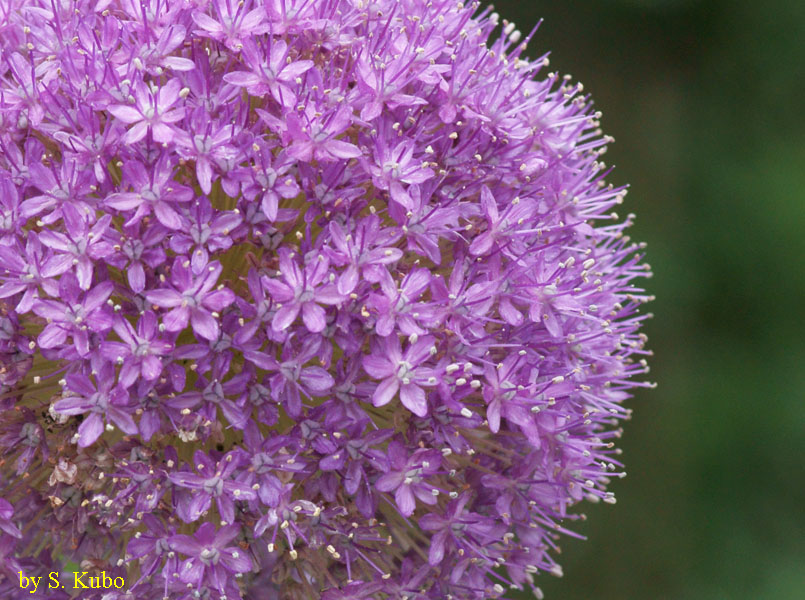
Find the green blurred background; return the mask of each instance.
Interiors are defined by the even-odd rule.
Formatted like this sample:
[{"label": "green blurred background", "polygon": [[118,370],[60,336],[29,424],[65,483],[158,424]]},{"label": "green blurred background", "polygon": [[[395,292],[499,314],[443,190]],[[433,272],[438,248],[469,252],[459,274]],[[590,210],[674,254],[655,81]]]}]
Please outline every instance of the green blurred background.
[{"label": "green blurred background", "polygon": [[588,521],[575,529],[590,537],[587,541],[566,539],[561,548],[565,577],[538,576],[547,600],[805,600],[805,318],[805,0],[727,1],[699,0],[501,0],[494,7],[526,33],[539,18],[545,19],[527,52],[534,58],[551,49],[551,70],[572,74],[594,98],[605,132],[617,138],[603,159],[616,167],[611,183],[632,185],[622,211],[639,215],[631,236],[648,242],[648,259],[655,273],[647,286],[658,298],[649,308],[656,316],[646,327],[654,353],[651,376],[659,389],[639,392],[631,405],[635,412],[622,440],[628,477],[611,485],[619,503],[584,506]]}]

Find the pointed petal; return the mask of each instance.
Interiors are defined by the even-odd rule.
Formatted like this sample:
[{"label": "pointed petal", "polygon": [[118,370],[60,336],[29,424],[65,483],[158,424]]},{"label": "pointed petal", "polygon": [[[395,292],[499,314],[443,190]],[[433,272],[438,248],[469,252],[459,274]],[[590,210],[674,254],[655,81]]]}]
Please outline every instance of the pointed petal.
[{"label": "pointed petal", "polygon": [[146,136],[148,129],[147,123],[140,121],[133,126],[121,139],[121,143],[128,145],[134,144],[142,140]]},{"label": "pointed petal", "polygon": [[310,332],[315,333],[323,331],[326,326],[326,314],[323,308],[313,302],[307,302],[302,305],[302,314],[305,325]]},{"label": "pointed petal", "polygon": [[446,529],[441,531],[432,537],[429,552],[428,561],[431,566],[436,566],[441,562],[444,556],[444,547],[448,531]]},{"label": "pointed petal", "polygon": [[363,356],[362,364],[365,371],[372,377],[378,379],[382,379],[388,377],[394,373],[394,365],[384,356],[373,354],[371,355]]},{"label": "pointed petal", "polygon": [[399,389],[399,380],[395,377],[390,377],[390,378],[383,380],[376,388],[372,398],[373,405],[378,407],[389,403],[396,395]]},{"label": "pointed petal", "polygon": [[298,315],[300,310],[300,305],[297,303],[293,303],[284,305],[279,309],[272,320],[272,328],[276,331],[283,331],[289,327],[294,321]]},{"label": "pointed petal", "polygon": [[37,339],[38,345],[43,348],[54,348],[63,344],[66,339],[67,335],[66,331],[57,323],[49,323],[39,335]]},{"label": "pointed petal", "polygon": [[97,413],[93,413],[83,421],[78,429],[79,438],[78,445],[83,448],[84,448],[90,445],[98,439],[104,430],[104,425],[101,416]]},{"label": "pointed petal", "polygon": [[195,309],[191,311],[190,319],[192,327],[196,334],[208,340],[213,341],[218,339],[219,333],[219,326],[217,320],[208,312],[202,309]]},{"label": "pointed petal", "polygon": [[165,202],[157,202],[154,206],[154,211],[158,220],[164,225],[170,229],[177,230],[182,229],[183,225],[182,220],[178,213]]},{"label": "pointed petal", "polygon": [[143,120],[143,115],[135,108],[131,106],[121,105],[111,105],[107,110],[116,118],[122,122],[128,124],[139,122]]},{"label": "pointed petal", "polygon": [[179,307],[173,309],[163,317],[163,322],[167,331],[171,331],[173,332],[182,330],[187,326],[190,314],[188,307]]},{"label": "pointed petal", "polygon": [[426,396],[424,390],[415,384],[402,385],[400,391],[400,398],[403,405],[419,417],[426,417],[428,410]]},{"label": "pointed petal", "polygon": [[223,76],[224,81],[233,85],[243,87],[255,85],[260,83],[260,78],[254,73],[243,71],[234,71]]},{"label": "pointed petal", "polygon": [[211,191],[212,182],[211,184],[212,175],[211,166],[209,160],[204,157],[198,157],[196,164],[196,172],[198,181],[201,188],[204,193],[209,195]]},{"label": "pointed petal", "polygon": [[401,514],[407,517],[412,515],[415,509],[415,499],[410,486],[404,484],[397,488],[395,495],[395,500]]}]

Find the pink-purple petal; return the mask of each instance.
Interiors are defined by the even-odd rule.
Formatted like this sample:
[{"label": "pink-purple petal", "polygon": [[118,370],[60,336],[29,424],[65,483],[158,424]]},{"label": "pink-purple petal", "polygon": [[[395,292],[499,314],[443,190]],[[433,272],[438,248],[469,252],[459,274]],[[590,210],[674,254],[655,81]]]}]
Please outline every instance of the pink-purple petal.
[{"label": "pink-purple petal", "polygon": [[78,445],[83,448],[89,446],[97,440],[103,432],[104,428],[103,418],[97,413],[92,413],[82,422],[78,429],[79,438]]},{"label": "pink-purple petal", "polygon": [[400,387],[398,379],[395,377],[391,377],[379,383],[373,394],[372,399],[374,406],[379,407],[388,404],[396,395]]}]

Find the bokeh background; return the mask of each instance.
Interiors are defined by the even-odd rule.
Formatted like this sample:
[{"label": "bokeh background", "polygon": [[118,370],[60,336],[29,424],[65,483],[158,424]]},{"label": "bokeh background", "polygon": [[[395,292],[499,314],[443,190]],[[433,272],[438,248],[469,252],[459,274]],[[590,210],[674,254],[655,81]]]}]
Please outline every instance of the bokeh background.
[{"label": "bokeh background", "polygon": [[603,159],[616,167],[611,183],[632,185],[622,209],[639,215],[631,236],[646,241],[654,276],[647,284],[658,299],[648,307],[656,317],[645,326],[654,355],[651,378],[660,384],[655,391],[640,391],[631,403],[634,413],[622,440],[628,476],[612,484],[618,504],[585,506],[588,521],[575,528],[590,539],[562,543],[563,579],[542,575],[538,578],[548,600],[805,600],[805,189],[805,0],[498,0],[495,9],[525,33],[541,18],[545,19],[527,51],[534,58],[551,49],[551,70],[572,74],[595,99],[605,132],[617,138]]}]

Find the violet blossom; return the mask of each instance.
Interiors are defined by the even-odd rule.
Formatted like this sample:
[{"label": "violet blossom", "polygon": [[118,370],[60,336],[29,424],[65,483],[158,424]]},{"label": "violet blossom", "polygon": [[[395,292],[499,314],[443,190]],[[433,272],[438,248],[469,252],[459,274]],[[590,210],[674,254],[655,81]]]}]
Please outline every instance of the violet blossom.
[{"label": "violet blossom", "polygon": [[121,384],[115,384],[111,364],[107,363],[96,377],[96,385],[85,375],[78,373],[68,374],[65,387],[66,395],[52,406],[54,412],[63,415],[75,415],[88,413],[77,430],[79,447],[86,447],[95,442],[104,430],[104,420],[110,420],[128,434],[136,433],[137,428],[127,407],[129,406],[129,395]]},{"label": "violet blossom", "polygon": [[178,567],[179,579],[183,582],[199,587],[206,583],[223,594],[239,594],[233,575],[251,571],[253,565],[249,555],[237,547],[228,545],[240,534],[240,527],[233,525],[227,525],[216,531],[211,523],[207,522],[202,524],[193,536],[177,535],[170,538],[170,546],[189,557]]},{"label": "violet blossom", "polygon": [[264,280],[264,284],[274,300],[278,302],[278,309],[272,321],[272,327],[279,332],[288,328],[301,312],[305,327],[312,333],[319,333],[326,327],[325,311],[321,304],[329,305],[342,303],[343,297],[333,285],[324,282],[329,273],[329,263],[324,256],[320,254],[302,269],[289,252],[280,250],[279,255],[280,273],[284,281],[273,279]]},{"label": "violet blossom", "polygon": [[124,387],[131,387],[140,376],[147,381],[155,381],[162,373],[163,365],[161,357],[169,354],[173,349],[173,344],[158,337],[157,329],[158,325],[157,317],[153,311],[147,311],[138,319],[136,331],[130,322],[120,317],[116,318],[113,329],[122,341],[118,342],[107,341],[102,344],[103,351],[115,357],[115,362],[120,365],[119,380]]},{"label": "violet blossom", "polygon": [[212,313],[219,311],[233,301],[234,297],[231,291],[225,288],[214,289],[223,269],[220,263],[215,262],[206,266],[202,273],[196,276],[189,270],[190,263],[183,257],[177,257],[174,263],[172,273],[172,282],[175,288],[167,288],[146,292],[146,299],[157,307],[171,309],[162,319],[166,330],[174,332],[184,329],[190,321],[194,330],[204,339],[213,340],[218,337],[219,327],[217,320]]},{"label": "violet blossom", "polygon": [[615,445],[634,388],[648,387],[643,305],[651,299],[638,282],[649,275],[642,246],[623,234],[634,219],[614,214],[627,189],[608,184],[599,116],[579,84],[548,70],[547,57],[526,52],[538,37],[522,34],[483,3],[440,0],[209,0],[8,0],[0,11],[0,558],[0,588],[13,590],[14,569],[38,576],[76,563],[126,577],[126,591],[81,590],[88,600],[148,599],[185,600],[339,600],[373,598],[481,600],[511,597],[510,588],[539,592],[537,574],[561,575],[555,552],[560,534],[570,534],[582,502],[616,502],[608,484],[624,474]]},{"label": "violet blossom", "polygon": [[419,449],[410,458],[404,445],[395,439],[388,445],[389,461],[389,471],[376,481],[375,486],[380,492],[394,492],[397,506],[401,514],[406,517],[414,513],[415,505],[415,498],[429,505],[437,504],[438,489],[432,487],[425,483],[428,476],[438,472],[441,460],[439,451]]},{"label": "violet blossom", "polygon": [[179,99],[181,83],[178,79],[171,79],[165,86],[155,91],[147,87],[145,83],[141,82],[134,87],[135,106],[119,105],[113,105],[108,108],[109,112],[122,123],[133,125],[121,139],[121,143],[132,144],[143,139],[148,132],[152,133],[154,141],[166,144],[174,136],[174,131],[170,124],[180,121],[184,116],[184,110],[180,108],[172,108]]},{"label": "violet blossom", "polygon": [[169,480],[180,488],[194,491],[186,496],[190,497],[187,502],[180,500],[177,514],[186,522],[196,521],[210,506],[211,501],[214,497],[221,518],[228,523],[234,522],[234,500],[247,500],[255,497],[255,493],[249,484],[232,479],[232,475],[240,465],[241,455],[235,452],[228,454],[216,464],[207,455],[198,450],[192,457],[199,475],[183,471],[173,472],[168,475]]}]

